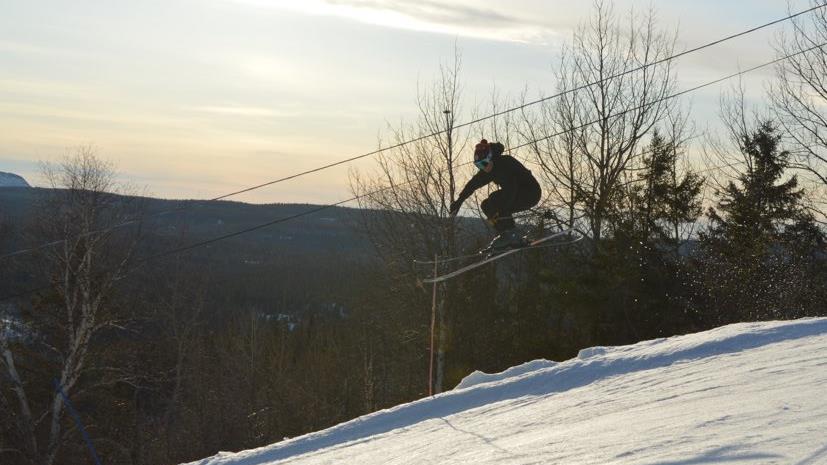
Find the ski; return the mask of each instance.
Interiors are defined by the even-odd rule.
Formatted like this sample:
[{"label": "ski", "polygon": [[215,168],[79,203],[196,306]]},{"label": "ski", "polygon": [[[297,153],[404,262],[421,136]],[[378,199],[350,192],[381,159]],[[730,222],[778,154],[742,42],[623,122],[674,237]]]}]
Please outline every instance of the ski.
[{"label": "ski", "polygon": [[[506,251],[486,258],[446,274],[422,280],[423,283],[435,283],[442,282],[460,275],[464,273],[497,260],[524,250],[543,247],[544,243],[558,237],[571,232],[570,230],[566,230],[539,238],[529,242],[527,246],[511,249]],[[552,245],[562,245],[574,243],[583,238],[579,236],[572,240]]]},{"label": "ski", "polygon": [[[470,259],[480,259],[481,255],[488,249],[484,249],[472,254],[449,257],[450,256],[445,256],[441,257],[437,260],[432,259],[428,260],[422,260],[416,259],[412,261],[417,265],[433,265],[436,263],[443,264],[469,260]],[[568,229],[554,233],[554,238],[567,233],[572,233],[573,229]],[[582,237],[578,236],[578,238],[572,241],[556,244],[554,245],[562,245],[579,241]]]}]

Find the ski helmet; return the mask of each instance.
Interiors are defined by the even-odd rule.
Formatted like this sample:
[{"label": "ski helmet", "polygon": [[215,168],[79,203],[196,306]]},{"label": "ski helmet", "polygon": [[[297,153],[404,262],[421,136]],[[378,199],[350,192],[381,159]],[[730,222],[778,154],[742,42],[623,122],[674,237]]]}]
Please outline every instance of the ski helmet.
[{"label": "ski helmet", "polygon": [[480,143],[476,144],[474,154],[474,164],[481,170],[485,169],[486,166],[490,163],[492,158],[492,154],[490,149],[490,145],[486,139],[482,139]]}]

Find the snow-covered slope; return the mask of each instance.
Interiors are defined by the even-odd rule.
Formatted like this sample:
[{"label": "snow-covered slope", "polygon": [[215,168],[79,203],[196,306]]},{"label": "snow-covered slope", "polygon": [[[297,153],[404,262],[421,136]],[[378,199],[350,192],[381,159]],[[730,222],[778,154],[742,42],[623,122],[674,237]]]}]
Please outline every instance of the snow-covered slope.
[{"label": "snow-covered slope", "polygon": [[561,363],[536,361],[496,376],[476,373],[451,392],[382,411],[318,432],[258,449],[235,453],[223,453],[194,463],[201,465],[320,464],[599,464],[682,465],[716,463],[827,465],[827,318],[806,320],[732,325],[701,333],[650,341],[623,347],[598,347],[582,351],[577,358]]},{"label": "snow-covered slope", "polygon": [[0,172],[0,187],[31,187],[22,177],[12,173]]}]

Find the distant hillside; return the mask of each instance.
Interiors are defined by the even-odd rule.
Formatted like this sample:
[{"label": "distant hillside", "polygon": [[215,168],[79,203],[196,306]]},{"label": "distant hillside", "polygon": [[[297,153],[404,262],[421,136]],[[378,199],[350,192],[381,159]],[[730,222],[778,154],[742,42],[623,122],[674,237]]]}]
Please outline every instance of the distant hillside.
[{"label": "distant hillside", "polygon": [[12,173],[0,172],[0,187],[31,187],[25,179],[18,175]]},{"label": "distant hillside", "polygon": [[[215,256],[216,252],[233,255],[247,263],[285,254],[294,256],[323,254],[343,257],[361,257],[373,254],[373,247],[360,231],[359,225],[366,215],[375,215],[381,213],[341,207],[332,207],[305,216],[293,217],[318,208],[316,204],[250,204],[228,201],[175,200],[126,197],[125,201],[139,201],[144,203],[145,219],[142,231],[159,242],[192,243],[213,238],[284,218],[292,219],[222,241],[223,246],[204,249],[198,252]],[[48,189],[32,188],[28,189],[9,189],[0,191],[0,210],[14,223],[24,223],[38,198],[52,191]],[[483,223],[474,219],[464,219],[466,229],[483,232]]]},{"label": "distant hillside", "polygon": [[[210,282],[206,292],[205,318],[255,309],[265,315],[294,315],[342,304],[338,297],[344,293],[333,291],[334,285],[348,285],[345,277],[354,275],[361,265],[376,259],[372,245],[359,231],[360,211],[344,208],[333,208],[260,229],[188,251],[166,261],[157,259],[151,266],[140,267],[124,284],[139,289],[151,288],[153,277],[169,282],[168,273],[179,268]],[[135,224],[119,229],[115,237],[125,237],[140,231],[142,238],[136,251],[137,257],[149,257],[180,247],[212,239],[317,208],[311,205],[254,205],[223,201],[177,201],[146,198],[123,197],[123,203],[141,202],[146,215],[142,226]],[[39,188],[1,188],[0,193],[0,224],[0,232],[6,230],[0,241],[0,256],[33,246],[25,233],[40,200],[55,191]],[[39,286],[43,281],[19,268],[10,276],[0,274],[0,294]],[[26,254],[5,263],[24,266],[35,254]]]},{"label": "distant hillside", "polygon": [[[207,274],[213,282],[221,284],[209,289],[211,304],[235,308],[263,307],[272,314],[294,314],[309,301],[318,306],[337,304],[336,296],[347,292],[334,292],[334,286],[353,287],[348,279],[378,259],[373,244],[359,231],[363,215],[379,215],[383,212],[334,207],[296,218],[300,214],[317,209],[318,205],[296,204],[257,205],[226,201],[187,201],[124,197],[123,202],[142,202],[146,216],[140,230],[143,238],[137,251],[138,257],[150,257],[174,249],[227,235],[285,218],[292,219],[184,252],[179,255],[182,265]],[[24,232],[39,199],[55,191],[39,188],[19,189],[0,189],[0,221],[6,221],[7,234],[0,243],[0,255],[34,246],[24,238]],[[483,222],[467,218],[466,230],[484,230]],[[32,287],[25,273],[21,273],[15,286]],[[119,236],[138,232],[136,224],[119,229]],[[169,262],[158,260],[155,268],[142,267],[145,270],[163,270]],[[273,305],[274,296],[282,296],[279,305]],[[15,287],[8,282],[0,282],[0,291],[6,286]],[[14,263],[22,263],[27,255],[18,258]]]},{"label": "distant hillside", "polygon": [[[123,200],[143,202],[146,215],[143,229],[144,233],[156,238],[155,242],[193,243],[245,229],[260,224],[292,216],[318,207],[313,205],[285,204],[257,205],[226,201],[185,201],[130,197]],[[286,253],[297,255],[312,253],[334,253],[347,256],[368,254],[371,249],[369,242],[359,234],[357,224],[360,219],[359,210],[336,207],[268,227],[224,241],[220,251],[249,259],[256,254],[268,255]],[[38,188],[25,189],[0,189],[0,209],[14,223],[23,224],[34,209],[35,202],[51,190]]]}]

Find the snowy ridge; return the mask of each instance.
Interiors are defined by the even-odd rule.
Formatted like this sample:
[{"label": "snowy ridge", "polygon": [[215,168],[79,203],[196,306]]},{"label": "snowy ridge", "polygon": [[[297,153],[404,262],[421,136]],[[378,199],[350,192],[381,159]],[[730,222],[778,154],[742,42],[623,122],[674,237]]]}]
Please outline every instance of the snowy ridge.
[{"label": "snowy ridge", "polygon": [[30,187],[30,185],[20,176],[12,173],[0,172],[0,187]]},{"label": "snowy ridge", "polygon": [[452,463],[593,463],[688,464],[717,462],[827,464],[824,430],[827,426],[827,319],[807,319],[798,321],[736,324],[697,334],[660,339],[619,347],[600,347],[581,351],[577,358],[561,363],[533,361],[496,375],[472,374],[454,391],[377,412],[328,429],[258,449],[234,453],[222,453],[192,464],[207,465],[254,465],[280,463]]}]

